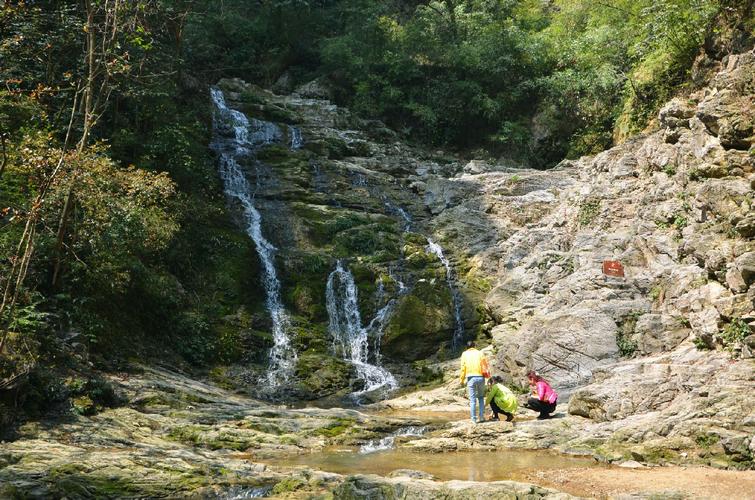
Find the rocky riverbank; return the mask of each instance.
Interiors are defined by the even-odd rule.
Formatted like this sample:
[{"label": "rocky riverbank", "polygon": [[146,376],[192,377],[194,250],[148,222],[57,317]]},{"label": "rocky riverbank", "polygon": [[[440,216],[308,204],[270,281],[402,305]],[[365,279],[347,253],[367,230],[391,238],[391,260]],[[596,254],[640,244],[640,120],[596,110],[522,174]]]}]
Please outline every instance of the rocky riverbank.
[{"label": "rocky riverbank", "polygon": [[[410,454],[404,463],[399,454],[392,469],[383,476],[329,472],[327,467],[286,466],[288,456],[325,454],[327,449],[358,447],[418,425],[427,425],[428,434],[397,441],[398,450],[433,454],[439,451],[483,449],[492,450],[486,457],[473,456],[494,471],[497,455],[512,446],[559,448],[568,421],[518,421],[514,424],[502,422],[474,426],[464,421],[444,424],[424,413],[421,418],[387,416],[348,409],[288,408],[266,404],[165,369],[143,369],[111,378],[118,391],[130,403],[92,416],[72,416],[27,424],[18,429],[17,439],[0,444],[0,495],[4,498],[188,498],[224,499],[257,497],[298,499],[311,498],[442,498],[463,499],[492,498],[546,498],[561,499],[592,496],[594,492],[610,492],[610,497],[657,498],[659,491],[671,498],[697,498],[709,496],[712,486],[735,494],[755,486],[753,472],[727,472],[708,480],[694,469],[666,468],[659,469],[585,468],[578,463],[566,469],[537,467],[537,456],[530,467],[515,472],[513,481],[459,481],[452,478],[471,465],[463,453],[444,456],[446,467],[441,469]],[[680,480],[663,485],[643,484],[642,478],[659,477],[671,474]],[[571,473],[579,474],[584,482],[563,480]],[[505,469],[495,474],[505,478]]]}]

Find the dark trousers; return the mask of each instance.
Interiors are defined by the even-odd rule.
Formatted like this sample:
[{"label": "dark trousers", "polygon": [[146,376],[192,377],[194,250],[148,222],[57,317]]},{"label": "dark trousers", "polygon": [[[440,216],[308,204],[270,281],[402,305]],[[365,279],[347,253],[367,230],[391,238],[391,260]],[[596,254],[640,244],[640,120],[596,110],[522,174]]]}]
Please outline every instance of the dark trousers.
[{"label": "dark trousers", "polygon": [[494,416],[493,419],[499,419],[498,414],[501,413],[505,415],[506,416],[506,420],[509,421],[513,420],[513,414],[504,411],[498,407],[494,400],[490,400],[490,406]]},{"label": "dark trousers", "polygon": [[541,417],[545,417],[549,414],[554,412],[558,402],[550,403],[534,398],[529,398],[526,406],[531,409],[539,412]]}]

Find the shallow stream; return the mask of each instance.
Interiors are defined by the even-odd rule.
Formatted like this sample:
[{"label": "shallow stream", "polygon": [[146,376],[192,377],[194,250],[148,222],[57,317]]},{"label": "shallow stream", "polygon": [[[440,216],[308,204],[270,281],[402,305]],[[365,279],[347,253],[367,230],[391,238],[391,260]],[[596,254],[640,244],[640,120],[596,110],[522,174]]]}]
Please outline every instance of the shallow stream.
[{"label": "shallow stream", "polygon": [[550,453],[545,451],[515,450],[489,451],[474,451],[435,453],[418,452],[400,448],[365,453],[358,448],[339,447],[309,454],[264,459],[268,465],[289,467],[302,466],[346,475],[351,474],[374,474],[385,476],[398,469],[408,469],[421,471],[430,474],[439,480],[494,481],[519,479],[533,470],[540,470],[595,467],[609,467],[590,458]]}]

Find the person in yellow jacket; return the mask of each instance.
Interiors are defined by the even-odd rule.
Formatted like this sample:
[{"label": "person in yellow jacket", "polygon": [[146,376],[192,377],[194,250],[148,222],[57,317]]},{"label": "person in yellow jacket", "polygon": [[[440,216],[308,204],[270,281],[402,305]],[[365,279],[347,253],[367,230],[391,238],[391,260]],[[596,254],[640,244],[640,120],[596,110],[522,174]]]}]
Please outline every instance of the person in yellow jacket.
[{"label": "person in yellow jacket", "polygon": [[467,342],[467,348],[463,353],[460,360],[461,366],[460,383],[467,386],[470,403],[470,414],[471,420],[475,423],[484,422],[485,396],[485,374],[489,372],[486,358],[482,352],[476,349],[473,341]]},{"label": "person in yellow jacket", "polygon": [[518,407],[518,401],[516,395],[507,387],[503,383],[503,378],[500,376],[495,376],[488,380],[488,388],[485,399],[485,403],[490,405],[492,416],[491,420],[499,421],[499,412],[506,416],[507,421],[512,421]]}]

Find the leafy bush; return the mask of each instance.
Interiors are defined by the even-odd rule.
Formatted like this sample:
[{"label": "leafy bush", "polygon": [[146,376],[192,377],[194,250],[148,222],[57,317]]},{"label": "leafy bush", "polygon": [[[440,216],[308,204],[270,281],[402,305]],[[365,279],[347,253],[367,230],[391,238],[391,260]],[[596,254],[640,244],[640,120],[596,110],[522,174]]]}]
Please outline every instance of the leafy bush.
[{"label": "leafy bush", "polygon": [[751,334],[750,326],[741,318],[735,318],[725,325],[720,334],[720,339],[724,347],[730,351],[741,345],[745,338]]}]

